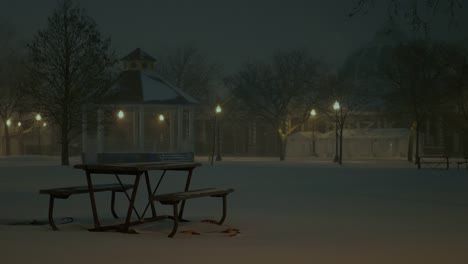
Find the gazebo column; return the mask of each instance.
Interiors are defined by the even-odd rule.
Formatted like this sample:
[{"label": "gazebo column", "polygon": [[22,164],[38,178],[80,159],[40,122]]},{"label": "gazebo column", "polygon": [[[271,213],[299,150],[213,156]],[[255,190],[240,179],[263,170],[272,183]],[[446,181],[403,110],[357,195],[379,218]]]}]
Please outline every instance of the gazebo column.
[{"label": "gazebo column", "polygon": [[248,154],[254,155],[256,154],[257,142],[256,143],[257,136],[256,121],[252,122],[248,125]]},{"label": "gazebo column", "polygon": [[194,151],[195,147],[194,140],[195,136],[194,121],[194,110],[195,109],[191,108],[189,110],[189,119],[188,117],[189,125],[189,135],[188,133],[190,149],[192,151]]},{"label": "gazebo column", "polygon": [[174,110],[172,110],[170,111],[169,126],[169,133],[170,147],[170,151],[174,151],[175,147],[175,115]]},{"label": "gazebo column", "polygon": [[180,105],[177,110],[178,111],[177,116],[178,121],[177,130],[177,151],[181,151],[182,149],[183,131],[183,109]]},{"label": "gazebo column", "polygon": [[87,114],[85,105],[82,109],[82,161],[83,163],[87,163],[87,159],[88,161],[89,157],[87,157],[88,150],[87,145],[88,144],[87,139],[87,126],[88,128],[87,121]]},{"label": "gazebo column", "polygon": [[103,119],[103,111],[102,109],[98,109],[97,112],[97,153],[103,153],[103,136],[104,132]]},{"label": "gazebo column", "polygon": [[139,130],[138,128],[139,134],[138,138],[139,140],[139,150],[143,152],[145,151],[145,146],[144,127],[144,121],[145,123],[144,114],[144,108],[145,107],[141,106],[139,108],[139,118],[138,116],[139,124]]},{"label": "gazebo column", "polygon": [[132,123],[133,131],[132,135],[133,141],[133,148],[135,151],[138,147],[138,131],[137,114],[137,110],[135,107],[132,112]]}]

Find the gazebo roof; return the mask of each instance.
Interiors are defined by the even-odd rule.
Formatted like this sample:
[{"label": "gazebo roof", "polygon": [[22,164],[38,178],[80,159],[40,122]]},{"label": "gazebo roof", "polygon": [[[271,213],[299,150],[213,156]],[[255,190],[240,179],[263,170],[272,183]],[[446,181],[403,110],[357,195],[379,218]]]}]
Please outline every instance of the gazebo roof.
[{"label": "gazebo roof", "polygon": [[139,48],[136,49],[121,59],[124,61],[133,60],[150,61],[154,62],[157,60]]},{"label": "gazebo roof", "polygon": [[121,73],[121,74],[117,82],[112,89],[113,90],[112,95],[107,98],[104,103],[111,104],[141,104],[164,105],[191,105],[200,103],[196,99],[186,93],[179,88],[170,83],[158,74],[152,71],[137,71],[129,70]]}]

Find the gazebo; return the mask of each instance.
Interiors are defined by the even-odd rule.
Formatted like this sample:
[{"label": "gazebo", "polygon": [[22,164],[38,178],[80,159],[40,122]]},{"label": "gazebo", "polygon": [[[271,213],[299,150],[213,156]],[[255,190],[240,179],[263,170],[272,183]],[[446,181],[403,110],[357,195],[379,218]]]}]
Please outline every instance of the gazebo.
[{"label": "gazebo", "polygon": [[[194,151],[194,108],[199,104],[197,100],[169,82],[157,73],[154,64],[157,60],[138,48],[122,59],[124,69],[112,89],[112,93],[97,107],[97,120],[95,141],[89,139],[87,113],[83,110],[82,139],[83,153],[87,161],[95,161],[100,153],[115,152],[169,152]],[[158,122],[168,126],[169,145],[163,149],[161,144],[155,144],[153,125]],[[131,141],[130,146],[123,144],[124,136],[112,136],[112,132],[121,128],[114,125],[120,121],[129,125],[123,128],[127,130],[125,135],[131,135]],[[106,113],[112,113],[113,117],[111,122],[105,122]],[[166,141],[160,131],[161,137],[155,141]],[[149,133],[148,137],[144,136]]]}]

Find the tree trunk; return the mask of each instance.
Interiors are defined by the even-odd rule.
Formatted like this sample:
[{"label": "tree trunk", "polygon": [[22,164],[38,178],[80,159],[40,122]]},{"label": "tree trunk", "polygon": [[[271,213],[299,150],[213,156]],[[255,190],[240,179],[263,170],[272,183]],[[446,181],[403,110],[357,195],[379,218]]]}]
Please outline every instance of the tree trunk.
[{"label": "tree trunk", "polygon": [[420,129],[419,124],[420,123],[416,122],[416,137],[415,156],[416,164],[419,164],[420,161],[419,156],[419,149]]},{"label": "tree trunk", "polygon": [[5,155],[8,156],[11,154],[10,145],[10,141],[9,128],[6,124],[5,122],[4,126],[5,142]]},{"label": "tree trunk", "polygon": [[286,136],[279,134],[280,144],[280,161],[281,161],[285,160],[286,148],[286,142],[287,136]]},{"label": "tree trunk", "polygon": [[69,150],[68,131],[68,121],[67,116],[65,113],[62,121],[61,134],[61,165],[68,166],[69,164]]},{"label": "tree trunk", "polygon": [[415,122],[414,122],[411,127],[410,130],[408,143],[408,147],[407,160],[410,162],[414,161],[413,160],[413,146],[414,142],[415,126]]}]

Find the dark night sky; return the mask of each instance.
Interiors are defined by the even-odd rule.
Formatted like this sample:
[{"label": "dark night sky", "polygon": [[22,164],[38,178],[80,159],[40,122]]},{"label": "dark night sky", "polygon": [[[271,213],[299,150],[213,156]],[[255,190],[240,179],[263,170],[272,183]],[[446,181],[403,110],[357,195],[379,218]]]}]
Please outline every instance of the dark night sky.
[{"label": "dark night sky", "polygon": [[[188,43],[193,43],[214,60],[224,65],[227,72],[236,69],[242,61],[248,58],[261,58],[269,55],[275,50],[293,48],[307,48],[316,56],[335,66],[339,65],[350,52],[371,39],[375,31],[379,29],[387,18],[384,8],[377,7],[372,13],[348,19],[347,15],[352,8],[353,0],[291,0],[287,1],[269,0],[262,1],[244,0],[231,1],[209,0],[153,0],[113,1],[79,0],[80,3],[97,22],[104,35],[111,37],[115,48],[121,56],[140,46],[156,58],[172,47],[182,46]],[[22,38],[27,39],[39,29],[46,25],[46,18],[56,6],[56,0],[0,0],[0,17],[14,26]],[[448,30],[445,22],[437,30],[451,37],[468,36],[467,30],[460,27]],[[468,23],[466,15],[463,20]]]}]

